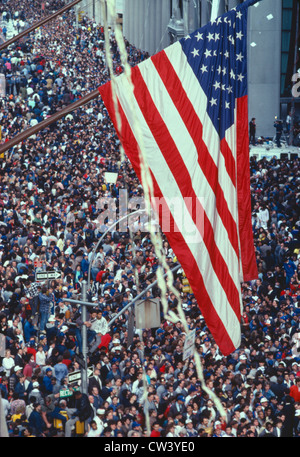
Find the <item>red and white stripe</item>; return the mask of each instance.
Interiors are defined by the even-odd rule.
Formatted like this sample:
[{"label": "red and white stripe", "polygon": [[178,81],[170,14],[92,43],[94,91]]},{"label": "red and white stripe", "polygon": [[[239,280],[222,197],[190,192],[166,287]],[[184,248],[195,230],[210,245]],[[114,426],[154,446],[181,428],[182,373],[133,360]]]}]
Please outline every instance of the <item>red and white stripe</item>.
[{"label": "red and white stripe", "polygon": [[[238,150],[239,144],[234,139],[237,130],[233,127],[221,143],[218,135],[206,111],[207,98],[188,63],[179,43],[175,44],[133,68],[131,77],[134,87],[134,98],[129,96],[130,86],[124,74],[116,78],[116,91],[122,123],[121,131],[117,131],[127,155],[141,181],[141,168],[138,142],[142,133],[142,146],[153,180],[155,197],[166,200],[173,230],[165,232],[171,246],[187,276],[207,325],[222,353],[227,356],[240,345],[240,327],[241,305],[240,281],[248,267],[241,257],[243,250],[241,246],[246,235],[252,236],[251,219],[243,218],[243,238],[240,237],[239,222],[240,214],[238,203],[242,197],[237,180]],[[110,82],[98,88],[117,130],[117,126]],[[186,197],[199,205],[202,218],[198,218],[194,208],[186,204]],[[178,211],[170,202],[178,201],[182,211]],[[249,194],[251,188],[246,184],[241,190]],[[190,231],[197,234],[196,240],[191,238]],[[243,135],[248,135],[247,123]],[[250,222],[250,226],[245,225],[245,219]],[[247,194],[244,201],[250,201]],[[246,148],[242,155],[248,154]],[[243,168],[243,180],[246,173]],[[239,271],[242,264],[243,272]]]}]

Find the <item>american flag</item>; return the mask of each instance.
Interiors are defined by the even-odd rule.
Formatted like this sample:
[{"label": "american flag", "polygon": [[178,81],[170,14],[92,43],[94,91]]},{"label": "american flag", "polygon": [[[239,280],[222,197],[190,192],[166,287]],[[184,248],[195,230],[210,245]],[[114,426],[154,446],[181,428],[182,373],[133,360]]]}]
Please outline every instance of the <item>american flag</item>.
[{"label": "american flag", "polygon": [[[111,81],[102,86],[99,90],[124,148],[140,180],[141,178],[141,163],[139,148],[143,148],[152,177],[155,197],[164,201],[165,205],[159,212],[161,226],[188,279],[206,323],[222,354],[226,356],[239,347],[241,339],[240,321],[242,305],[240,282],[257,278],[257,271],[251,223],[247,82],[247,8],[258,0],[248,0],[242,4],[131,69],[131,79],[134,86],[134,101],[133,106],[128,96],[130,88],[128,80],[124,74],[116,78],[115,87],[122,126],[118,126],[113,97]],[[171,222],[168,228],[164,227],[168,216]],[[137,122],[142,136],[137,135]]]}]

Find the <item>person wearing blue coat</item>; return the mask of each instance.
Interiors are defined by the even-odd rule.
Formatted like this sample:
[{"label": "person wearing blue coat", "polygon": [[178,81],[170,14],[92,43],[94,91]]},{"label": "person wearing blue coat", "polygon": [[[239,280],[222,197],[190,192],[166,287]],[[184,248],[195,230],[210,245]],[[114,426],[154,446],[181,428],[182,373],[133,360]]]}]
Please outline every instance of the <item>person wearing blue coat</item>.
[{"label": "person wearing blue coat", "polygon": [[24,326],[24,335],[25,343],[28,343],[31,337],[36,336],[37,332],[37,331],[34,325],[33,324],[33,317],[31,316],[25,321]]}]

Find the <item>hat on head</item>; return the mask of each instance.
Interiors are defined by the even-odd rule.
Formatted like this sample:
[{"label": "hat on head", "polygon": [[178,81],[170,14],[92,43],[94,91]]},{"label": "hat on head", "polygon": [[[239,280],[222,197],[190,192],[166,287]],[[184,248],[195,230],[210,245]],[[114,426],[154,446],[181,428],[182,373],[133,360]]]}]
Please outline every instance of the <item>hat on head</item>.
[{"label": "hat on head", "polygon": [[133,422],[132,424],[132,428],[136,427],[140,427],[141,425],[137,422]]},{"label": "hat on head", "polygon": [[33,384],[33,388],[39,387],[39,383],[38,382],[34,382]]},{"label": "hat on head", "polygon": [[177,398],[178,401],[180,401],[184,402],[185,400],[184,396],[183,395],[179,395]]},{"label": "hat on head", "polygon": [[105,413],[105,409],[97,409],[96,413],[97,411],[97,414],[102,415],[106,414]]},{"label": "hat on head", "polygon": [[17,365],[16,367],[15,365],[14,371],[16,372],[22,370],[22,367],[21,367]]}]

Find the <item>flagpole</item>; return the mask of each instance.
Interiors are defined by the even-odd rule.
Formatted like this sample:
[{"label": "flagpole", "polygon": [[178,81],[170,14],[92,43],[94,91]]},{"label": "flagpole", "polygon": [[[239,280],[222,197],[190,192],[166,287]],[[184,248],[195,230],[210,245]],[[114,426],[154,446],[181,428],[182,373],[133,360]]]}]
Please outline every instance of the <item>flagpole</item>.
[{"label": "flagpole", "polygon": [[17,144],[23,141],[39,132],[68,114],[86,104],[100,96],[99,90],[95,89],[85,96],[63,108],[34,126],[29,128],[12,138],[8,141],[0,145],[0,155]]},{"label": "flagpole", "polygon": [[48,17],[44,18],[37,22],[27,29],[21,32],[17,35],[10,39],[11,40],[6,41],[0,45],[0,51],[6,48],[18,40],[27,35],[31,32],[40,27],[51,20],[62,14],[66,11],[70,9],[77,4],[83,0],[75,0],[69,4],[66,5],[62,8]]},{"label": "flagpole", "polygon": [[219,8],[220,4],[220,0],[212,0],[211,18],[211,22],[215,20],[218,16]]}]

